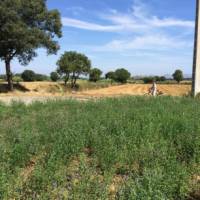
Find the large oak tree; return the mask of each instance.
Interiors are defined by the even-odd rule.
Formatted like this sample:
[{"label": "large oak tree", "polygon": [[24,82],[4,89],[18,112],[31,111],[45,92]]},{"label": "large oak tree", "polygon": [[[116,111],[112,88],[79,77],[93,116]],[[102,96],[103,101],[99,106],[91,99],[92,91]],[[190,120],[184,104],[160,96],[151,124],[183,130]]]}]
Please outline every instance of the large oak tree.
[{"label": "large oak tree", "polygon": [[36,55],[37,57],[36,48],[46,48],[48,54],[52,54],[56,53],[59,48],[56,39],[62,36],[61,30],[62,24],[61,25],[60,15],[57,10],[48,10],[46,3],[46,0],[1,0],[0,3],[0,59],[5,62],[7,80],[9,90],[13,90],[12,74],[11,69],[11,61],[16,57],[20,63],[24,65],[28,64]]},{"label": "large oak tree", "polygon": [[91,62],[88,58],[88,57],[83,54],[73,51],[67,51],[69,52],[64,52],[63,56],[62,54],[61,56],[57,63],[58,69],[57,68],[58,73],[62,75],[63,76],[65,81],[65,86],[70,77],[71,79],[71,85],[73,89],[76,85],[76,82],[80,75],[86,75],[90,72],[91,66]]}]

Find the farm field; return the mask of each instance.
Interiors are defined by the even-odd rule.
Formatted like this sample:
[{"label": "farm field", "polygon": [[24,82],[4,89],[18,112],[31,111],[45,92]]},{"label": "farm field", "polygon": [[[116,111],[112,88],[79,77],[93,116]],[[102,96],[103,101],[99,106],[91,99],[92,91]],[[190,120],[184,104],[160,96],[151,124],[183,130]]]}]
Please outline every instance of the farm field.
[{"label": "farm field", "polygon": [[200,199],[200,101],[182,97],[162,97],[154,98],[142,97],[128,97],[101,99],[96,101],[87,101],[83,102],[74,100],[52,101],[45,103],[38,102],[27,106],[21,103],[15,103],[10,106],[0,105],[0,195],[0,199],[69,199],[76,200],[80,199],[91,200],[97,199],[142,200],[179,200]]},{"label": "farm field", "polygon": [[[37,100],[40,101],[44,101],[50,99],[61,98],[67,98],[69,97],[81,99],[95,98],[108,97],[118,96],[131,95],[148,95],[148,90],[151,86],[151,84],[131,84],[117,85],[116,83],[112,85],[108,82],[101,82],[93,83],[85,81],[79,81],[80,87],[78,91],[74,92],[71,91],[70,86],[66,88],[62,83],[46,82],[22,82],[14,92],[8,93],[2,91],[0,94],[0,100],[6,103],[10,103],[13,100],[20,100],[26,103],[30,103]],[[158,84],[158,90],[164,94],[162,95],[179,96],[185,96],[189,94],[191,89],[191,85],[187,84]]]}]

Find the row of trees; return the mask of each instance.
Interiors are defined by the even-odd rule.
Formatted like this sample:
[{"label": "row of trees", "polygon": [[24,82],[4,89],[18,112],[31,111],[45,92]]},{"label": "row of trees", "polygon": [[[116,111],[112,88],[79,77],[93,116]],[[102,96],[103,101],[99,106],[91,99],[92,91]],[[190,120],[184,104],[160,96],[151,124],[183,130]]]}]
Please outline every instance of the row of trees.
[{"label": "row of trees", "polygon": [[[100,69],[96,68],[91,68],[91,63],[87,56],[83,55],[85,54],[78,53],[74,51],[68,51],[70,52],[65,52],[60,58],[57,63],[57,67],[58,66],[56,71],[51,73],[49,77],[45,75],[35,73],[34,71],[30,70],[26,70],[21,74],[16,75],[21,78],[24,81],[40,81],[49,80],[50,77],[52,81],[57,81],[61,79],[65,81],[65,86],[70,79],[72,88],[76,87],[76,83],[77,79],[79,79],[81,75],[85,76],[89,74],[89,80],[95,82],[96,82],[101,79],[102,72]],[[110,79],[114,81],[122,83],[126,83],[128,79],[132,78],[131,77],[131,74],[125,69],[124,68],[120,68],[115,71],[111,71],[107,73],[106,73],[105,77],[106,79]],[[142,80],[146,83],[151,83],[154,81],[161,82],[166,80],[167,79],[163,76],[150,76],[146,77],[143,77]],[[179,82],[183,80],[183,72],[180,70],[176,70],[174,74],[173,75],[174,81],[175,79],[178,83]]]},{"label": "row of trees", "polygon": [[[55,82],[63,78],[59,75],[58,72],[52,72],[50,75],[50,77],[47,76],[42,74],[38,74],[31,70],[26,70],[21,74],[17,74],[14,76],[19,77],[24,81],[43,81],[51,79],[51,80]],[[115,72],[111,71],[105,74],[105,78],[108,79],[112,80],[117,82],[126,83],[129,78],[130,80],[131,75],[126,69],[120,68],[122,69],[117,69]],[[95,82],[99,81],[102,77],[102,72],[100,69],[96,68],[92,68],[89,72],[89,81]],[[163,82],[167,80],[165,76],[150,76],[146,77],[143,77],[142,79],[144,83],[151,83],[154,81],[159,82]],[[183,74],[184,73],[180,70],[176,70],[173,74],[173,79],[177,81],[179,83],[184,79]],[[3,76],[2,79],[5,79],[5,76]],[[0,77],[1,79],[1,75]]]},{"label": "row of trees", "polygon": [[[18,82],[23,81],[29,82],[38,81],[46,81],[51,79],[51,80],[55,82],[63,79],[62,77],[66,78],[66,74],[61,74],[61,75],[57,72],[52,72],[50,75],[50,77],[46,75],[42,74],[35,73],[34,71],[30,70],[25,70],[23,73],[14,75],[13,79]],[[105,78],[108,79],[115,81],[115,82],[126,83],[128,79],[132,78],[131,77],[130,73],[125,69],[121,68],[122,69],[117,69],[115,72],[111,71],[105,74]],[[96,82],[103,78],[102,76],[102,72],[100,69],[96,68],[92,68],[89,72],[89,81]],[[152,83],[154,81],[159,82],[163,82],[167,80],[165,76],[149,76],[141,78],[145,84],[150,83]],[[172,76],[178,83],[183,80],[183,72],[180,70],[176,70]],[[6,80],[6,75],[0,75],[0,79]],[[59,67],[56,71],[60,71]],[[66,81],[65,85],[67,83]]]},{"label": "row of trees", "polygon": [[[146,83],[152,83],[154,81],[158,82],[162,82],[166,81],[166,77],[164,76],[146,76],[148,77],[143,77],[142,79],[146,85]],[[173,79],[179,83],[184,79],[183,73],[182,71],[178,69],[178,70],[175,71],[172,75]]]},{"label": "row of trees", "polygon": [[[57,69],[56,71],[51,73],[51,80],[56,81],[60,78],[64,80],[66,86],[69,80],[71,83],[72,88],[76,87],[76,83],[80,76],[84,76],[89,75],[89,80],[95,82],[96,82],[101,79],[102,72],[100,69],[91,67],[91,62],[88,58],[88,57],[83,54],[75,52],[76,51],[68,51],[63,54],[60,58],[57,63]],[[107,78],[117,81],[117,82],[126,83],[127,81],[131,76],[131,75],[126,69],[120,68],[122,69],[118,69],[114,72],[110,72],[106,74],[106,78]],[[111,74],[111,76],[108,75]]]}]

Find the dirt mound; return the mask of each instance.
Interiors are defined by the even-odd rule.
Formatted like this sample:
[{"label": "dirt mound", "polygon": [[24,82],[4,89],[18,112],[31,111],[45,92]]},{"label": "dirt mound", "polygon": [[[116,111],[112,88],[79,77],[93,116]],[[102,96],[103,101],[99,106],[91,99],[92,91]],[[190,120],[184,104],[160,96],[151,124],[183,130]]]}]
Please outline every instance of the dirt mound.
[{"label": "dirt mound", "polygon": [[[71,88],[66,88],[62,83],[46,82],[22,82],[15,88],[14,92],[10,92],[2,90],[0,93],[0,100],[7,104],[13,101],[21,101],[27,104],[31,103],[34,101],[41,101],[43,102],[50,99],[64,98],[74,98],[83,100],[92,98],[111,97],[115,96],[132,95],[148,95],[148,91],[151,86],[150,84],[128,84],[115,86],[111,86],[106,88],[96,89],[92,89],[88,90],[87,87],[85,90],[77,92],[71,90]],[[191,85],[175,85],[177,84],[169,85],[165,85],[159,84],[161,85],[157,85],[159,92],[163,95],[179,96],[183,96],[189,94],[191,90]],[[6,85],[1,83],[0,87],[5,89]]]},{"label": "dirt mound", "polygon": [[[148,93],[148,91],[151,86],[150,84],[125,84],[127,85],[114,86],[112,87],[95,90],[91,90],[83,92],[81,93],[84,95],[92,96],[96,97],[107,96],[129,95],[147,95]],[[191,86],[189,85],[176,85],[172,84],[174,85],[158,85],[158,90],[161,91],[163,95],[181,96],[186,95],[190,92],[191,88]]]},{"label": "dirt mound", "polygon": [[61,84],[57,83],[49,82],[24,82],[20,84],[29,90],[29,91],[43,93],[58,93],[62,92],[62,89]]},{"label": "dirt mound", "polygon": [[[15,85],[15,91],[11,93],[5,92],[3,89],[0,93],[0,95],[19,96],[23,94],[25,94],[29,96],[34,95],[44,96],[57,95],[67,95],[71,94],[74,95],[74,94],[83,96],[87,96],[102,97],[106,96],[127,95],[147,95],[148,91],[151,86],[151,84],[129,84],[114,86],[98,89],[89,89],[91,90],[86,89],[82,91],[76,92],[72,92],[70,88],[65,88],[63,84],[62,83],[46,82],[23,82]],[[167,95],[177,96],[181,96],[185,95],[189,93],[191,89],[191,85],[165,84],[158,84],[158,90],[162,92],[162,94]],[[6,84],[0,84],[0,89],[4,88],[5,90]]]}]

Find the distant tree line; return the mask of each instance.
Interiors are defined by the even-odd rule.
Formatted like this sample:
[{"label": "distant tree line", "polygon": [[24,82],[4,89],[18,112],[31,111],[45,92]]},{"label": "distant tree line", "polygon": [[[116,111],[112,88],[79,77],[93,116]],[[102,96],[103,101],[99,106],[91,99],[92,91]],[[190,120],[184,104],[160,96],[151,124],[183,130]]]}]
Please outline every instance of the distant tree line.
[{"label": "distant tree line", "polygon": [[[57,67],[58,66],[56,71],[51,73],[51,80],[56,81],[59,77],[64,80],[65,84],[66,85],[70,80],[71,82],[71,86],[72,88],[76,87],[76,82],[80,77],[81,76],[88,76],[89,74],[89,81],[96,82],[100,80],[103,72],[100,69],[91,67],[91,62],[88,58],[88,57],[83,54],[75,52],[76,51],[70,51],[66,52],[62,55],[61,56],[57,63]],[[131,77],[131,75],[126,69],[122,68],[121,68],[119,69],[118,69],[114,72],[110,72],[106,74],[106,79],[112,79],[117,82],[124,83],[126,83],[129,78]],[[113,76],[108,76],[109,73],[113,73]]]},{"label": "distant tree line", "polygon": [[[46,81],[50,80],[50,77],[46,75],[37,73],[33,72],[35,71],[29,70],[25,70],[24,72],[20,73],[13,74],[12,77],[14,82],[19,82],[23,81],[27,82],[42,81]],[[6,81],[7,81],[7,76],[2,74],[1,76],[0,74],[0,79]]]},{"label": "distant tree line", "polygon": [[[63,80],[66,85],[68,81],[71,80],[71,85],[72,87],[76,87],[76,80],[80,78],[87,80],[86,76],[90,75],[89,76],[89,81],[94,82],[96,82],[102,79],[107,79],[111,80],[111,82],[127,83],[128,80],[135,79],[131,75],[129,71],[123,68],[118,69],[115,71],[110,71],[105,74],[105,77],[102,76],[103,72],[100,69],[96,68],[91,68],[90,62],[88,58],[85,56],[82,57],[83,61],[85,58],[85,66],[83,65],[82,64],[83,70],[77,65],[77,70],[75,65],[70,72],[70,70],[69,66],[71,61],[69,62],[65,60],[64,61],[61,59],[66,59],[65,56],[61,56],[60,60],[57,62],[58,66],[57,70],[51,73],[50,76],[42,74],[36,73],[32,70],[26,70],[20,74],[21,73],[13,74],[13,81],[18,82],[23,81],[27,82],[40,81],[46,81],[50,80],[54,82],[61,80]],[[146,76],[144,77],[139,78],[136,80],[141,80],[146,84],[152,83],[153,81],[160,82],[164,82],[168,80],[165,76]],[[183,80],[184,80],[183,72],[180,70],[176,70],[172,75],[173,79],[179,83]],[[0,79],[6,81],[7,81],[7,76],[4,74],[0,74]],[[73,52],[73,56],[74,55],[79,53]],[[84,78],[80,75],[85,75],[85,78]],[[68,54],[72,55],[71,52]],[[89,66],[86,65],[89,64]],[[78,55],[79,56],[82,54]]]},{"label": "distant tree line", "polygon": [[166,81],[166,77],[164,76],[145,76],[147,77],[143,77],[142,79],[145,84],[152,83],[154,81],[158,82],[162,82]]},{"label": "distant tree line", "polygon": [[[159,82],[163,82],[167,81],[167,78],[164,76],[144,76],[146,77],[142,77],[141,79],[141,81],[142,79],[145,84],[152,83],[154,81]],[[182,70],[178,69],[179,70],[175,70],[175,71],[172,75],[173,80],[177,81],[177,83],[179,83],[184,80],[184,76]]]},{"label": "distant tree line", "polygon": [[[48,76],[46,75],[36,73],[31,70],[26,70],[20,74],[15,74],[13,79],[18,82],[21,81],[31,82],[34,81],[42,81],[51,80],[55,82],[59,80],[63,80],[66,86],[69,81],[72,88],[77,88],[77,80],[81,77],[88,77],[90,82],[96,82],[103,78],[102,76],[103,72],[98,68],[92,68],[91,62],[87,56],[83,54],[73,51],[64,52],[57,62],[57,69]],[[114,71],[110,71],[105,74],[105,79],[111,80],[111,83],[114,82],[122,83],[123,84],[134,79],[129,71],[124,68],[120,68]],[[166,76],[147,76],[140,79],[146,84],[154,82],[152,81],[161,82],[166,82]],[[172,75],[173,79],[180,83],[184,79],[182,70],[177,70]],[[8,80],[6,75],[0,75],[0,79]]]}]

